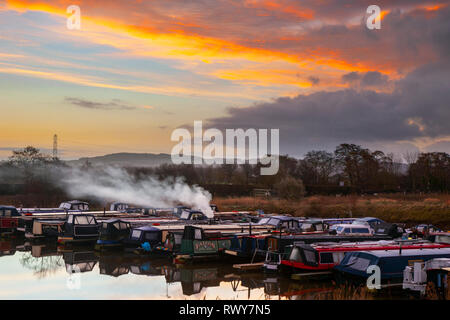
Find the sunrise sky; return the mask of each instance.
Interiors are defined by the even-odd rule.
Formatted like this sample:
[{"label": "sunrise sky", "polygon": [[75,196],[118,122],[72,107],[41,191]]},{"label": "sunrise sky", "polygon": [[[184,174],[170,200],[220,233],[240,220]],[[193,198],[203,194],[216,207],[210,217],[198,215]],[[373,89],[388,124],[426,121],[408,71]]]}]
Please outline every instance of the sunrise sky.
[{"label": "sunrise sky", "polygon": [[[406,151],[450,151],[450,1],[404,0],[389,1],[297,0],[203,0],[51,1],[29,0],[0,0],[0,115],[1,119],[0,158],[8,157],[13,149],[31,145],[50,153],[53,135],[58,133],[61,158],[68,159],[117,152],[169,153],[175,143],[170,141],[171,131],[177,127],[192,126],[194,119],[218,128],[280,128],[281,152],[299,157],[312,148],[333,150],[338,143],[351,142],[400,154]],[[366,26],[367,6],[377,4],[382,10],[381,30],[369,30]],[[68,5],[78,5],[81,9],[81,30],[69,30],[66,26]]]}]

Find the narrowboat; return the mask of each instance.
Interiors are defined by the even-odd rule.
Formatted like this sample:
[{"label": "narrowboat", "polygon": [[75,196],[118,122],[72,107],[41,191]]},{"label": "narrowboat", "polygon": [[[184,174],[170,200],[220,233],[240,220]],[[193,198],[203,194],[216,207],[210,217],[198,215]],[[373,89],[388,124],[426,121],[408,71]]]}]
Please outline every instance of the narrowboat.
[{"label": "narrowboat", "polygon": [[375,234],[384,234],[392,236],[394,238],[399,237],[405,232],[404,228],[396,224],[389,223],[377,218],[371,217],[365,217],[363,218],[359,218],[352,222],[352,224],[359,225],[364,225],[369,226],[373,229]]},{"label": "narrowboat", "polygon": [[192,209],[191,208],[184,206],[177,206],[173,208],[173,212],[172,212],[174,216],[180,217],[183,212],[183,211],[188,210]]},{"label": "narrowboat", "polygon": [[[245,235],[237,234],[232,240],[231,248],[224,253],[237,257],[250,258],[254,261],[274,258],[272,254],[267,255],[267,251],[278,251],[273,246],[281,239],[285,239],[285,237],[290,236],[294,238],[298,235],[302,235],[308,239],[308,236],[316,235],[323,235],[327,234],[327,226],[321,219],[307,219],[301,222],[291,217],[283,217],[288,219],[282,219],[279,216],[271,217],[268,223],[275,225],[280,230],[272,230],[269,234],[268,232],[260,234],[249,234]],[[284,245],[281,251],[276,253],[280,253],[284,252]],[[271,222],[274,218],[276,221]]]},{"label": "narrowboat", "polygon": [[271,235],[267,233],[256,233],[251,234],[239,233],[232,236],[230,248],[224,251],[224,253],[230,256],[233,256],[237,258],[252,259],[252,261],[261,260],[265,254],[267,247],[267,238]]},{"label": "narrowboat", "polygon": [[425,295],[428,282],[432,282],[440,295],[445,297],[444,293],[447,286],[448,275],[450,272],[450,258],[435,258],[424,263],[422,262],[416,262],[412,265],[408,265],[403,272],[403,282],[402,287],[406,290],[410,290],[419,293],[419,295]]},{"label": "narrowboat", "polygon": [[62,232],[59,234],[57,242],[62,245],[71,244],[94,243],[96,242],[99,236],[99,225],[94,215],[90,214],[69,214],[67,218],[62,227]]},{"label": "narrowboat", "polygon": [[353,234],[345,235],[315,234],[300,234],[284,235],[281,234],[277,235],[272,235],[267,238],[267,251],[264,266],[264,271],[270,272],[274,272],[278,270],[278,266],[281,264],[281,260],[286,260],[291,252],[293,243],[297,243],[309,244],[316,243],[338,243],[359,242],[387,240],[392,240],[391,236],[381,235],[361,235]]},{"label": "narrowboat", "polygon": [[293,230],[299,230],[300,228],[300,223],[299,219],[292,217],[288,216],[284,216],[278,215],[280,216],[271,216],[262,218],[257,224],[260,225],[268,225],[272,226],[276,229]]},{"label": "narrowboat", "polygon": [[110,211],[127,212],[127,209],[129,209],[129,205],[125,203],[119,202],[113,202],[110,206]]},{"label": "narrowboat", "polygon": [[226,250],[230,248],[231,245],[232,233],[227,233],[219,231],[205,230],[201,227],[186,225],[184,228],[183,236],[180,248],[175,257],[175,263],[181,263],[189,261],[197,261],[206,260],[208,261],[220,258],[222,253]]},{"label": "narrowboat", "polygon": [[66,220],[60,219],[49,219],[33,218],[29,219],[31,224],[28,224],[25,228],[25,236],[28,240],[36,242],[36,241],[51,240],[55,240],[63,231],[63,227]]},{"label": "narrowboat", "polygon": [[76,200],[72,200],[70,201],[64,202],[60,204],[59,209],[63,209],[65,211],[78,211],[82,212],[83,211],[89,211],[89,205],[87,202],[83,201]]},{"label": "narrowboat", "polygon": [[430,241],[437,243],[450,244],[450,232],[434,232],[436,233],[432,233],[426,238]]},{"label": "narrowboat", "polygon": [[131,224],[122,220],[113,218],[101,222],[98,239],[95,246],[95,250],[100,250],[116,248],[123,248],[123,241],[129,237],[131,229]]},{"label": "narrowboat", "polygon": [[423,250],[433,248],[441,249],[446,248],[450,248],[450,245],[432,243],[427,241],[384,241],[356,243],[332,243],[310,244],[294,244],[288,258],[281,261],[281,270],[287,272],[299,272],[306,271],[310,272],[319,271],[329,271],[339,264],[344,258],[346,252],[387,251],[401,251],[411,249]]},{"label": "narrowboat", "polygon": [[15,207],[11,206],[8,206],[0,205],[0,234],[3,235],[9,235],[14,233],[16,228],[18,225],[18,219],[21,215],[20,214]]},{"label": "narrowboat", "polygon": [[19,213],[32,215],[33,214],[51,214],[55,213],[74,212],[80,212],[89,211],[89,205],[87,202],[76,200],[72,200],[70,201],[62,202],[59,206],[58,208],[21,208]]},{"label": "narrowboat", "polygon": [[162,243],[162,232],[159,228],[152,226],[141,226],[143,227],[132,228],[128,238],[124,239],[123,242],[125,245],[127,250],[130,251],[138,250],[140,253],[152,251],[155,246],[160,246]]},{"label": "narrowboat", "polygon": [[196,220],[196,221],[200,220],[205,221],[209,219],[202,211],[196,210],[190,210],[184,209],[186,210],[183,210],[179,218],[181,220]]},{"label": "narrowboat", "polygon": [[418,237],[426,237],[430,234],[438,232],[442,232],[442,230],[433,225],[429,224],[421,224],[412,228],[412,235]]},{"label": "narrowboat", "polygon": [[294,223],[298,221],[294,219],[279,219],[279,217],[273,218],[278,221],[277,228],[282,228],[279,230],[272,230],[270,233],[266,232],[261,233],[261,232],[245,234],[237,234],[233,237],[230,249],[226,250],[225,253],[236,257],[246,258],[250,258],[254,261],[259,260],[263,260],[266,256],[267,250],[272,250],[269,245],[269,239],[277,238],[282,238],[287,235],[314,235],[326,233],[325,226],[321,220],[307,220],[298,224],[298,225]]},{"label": "narrowboat", "polygon": [[358,282],[365,281],[373,273],[367,273],[368,266],[378,266],[380,269],[380,277],[381,283],[392,282],[390,283],[402,282],[404,269],[408,266],[411,266],[418,262],[425,262],[432,259],[441,258],[450,258],[450,247],[440,247],[440,248],[389,250],[347,252],[342,260],[334,269],[336,276],[340,279]]},{"label": "narrowboat", "polygon": [[345,224],[336,224],[332,226],[331,225],[329,232],[330,234],[343,235],[355,234],[356,235],[371,235],[375,234],[375,230],[371,228],[371,227],[367,225]]}]

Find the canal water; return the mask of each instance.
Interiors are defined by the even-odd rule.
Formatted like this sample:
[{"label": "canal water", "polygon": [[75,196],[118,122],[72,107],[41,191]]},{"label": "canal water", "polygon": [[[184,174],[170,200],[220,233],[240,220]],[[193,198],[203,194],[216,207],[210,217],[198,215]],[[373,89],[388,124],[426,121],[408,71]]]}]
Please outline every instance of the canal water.
[{"label": "canal water", "polygon": [[196,299],[268,300],[305,299],[397,299],[412,298],[402,293],[396,294],[391,291],[373,294],[363,288],[357,289],[336,284],[332,279],[319,280],[297,281],[275,274],[266,274],[262,272],[240,273],[229,265],[223,263],[176,266],[167,259],[144,257],[125,252],[97,253],[91,246],[73,249],[59,248],[55,245],[32,245],[23,241],[1,239],[0,244],[0,299]]}]

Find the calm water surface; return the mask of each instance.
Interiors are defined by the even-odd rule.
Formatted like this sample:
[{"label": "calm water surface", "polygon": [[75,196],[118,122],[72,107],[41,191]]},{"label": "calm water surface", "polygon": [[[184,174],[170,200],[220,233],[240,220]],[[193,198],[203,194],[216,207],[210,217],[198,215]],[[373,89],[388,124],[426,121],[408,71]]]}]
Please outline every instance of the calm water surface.
[{"label": "calm water surface", "polygon": [[[179,266],[174,265],[167,259],[158,259],[117,252],[105,254],[94,251],[92,246],[73,249],[63,249],[53,245],[32,245],[19,240],[0,240],[0,299],[235,299],[239,300],[256,299],[351,299],[356,291],[337,286],[330,280],[299,282],[277,275],[269,275],[262,272],[240,273],[228,265],[222,263]],[[377,295],[377,299],[393,299],[404,298],[405,294],[395,295],[390,292]],[[373,295],[357,295],[357,297],[372,299]]]}]

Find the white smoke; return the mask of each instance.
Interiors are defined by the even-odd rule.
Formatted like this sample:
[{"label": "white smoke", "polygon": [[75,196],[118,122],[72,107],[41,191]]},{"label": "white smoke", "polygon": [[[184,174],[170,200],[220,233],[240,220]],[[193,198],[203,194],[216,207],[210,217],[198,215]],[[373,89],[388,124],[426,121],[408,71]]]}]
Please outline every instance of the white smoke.
[{"label": "white smoke", "polygon": [[67,172],[64,177],[60,177],[64,187],[69,194],[74,197],[93,197],[99,200],[108,201],[117,201],[136,205],[146,207],[166,208],[181,204],[200,210],[211,219],[213,214],[210,203],[212,197],[209,192],[198,186],[190,186],[185,183],[183,179],[179,178],[168,179],[161,181],[154,177],[136,178],[121,168],[108,166],[100,169],[80,170],[82,169],[72,169]]}]

